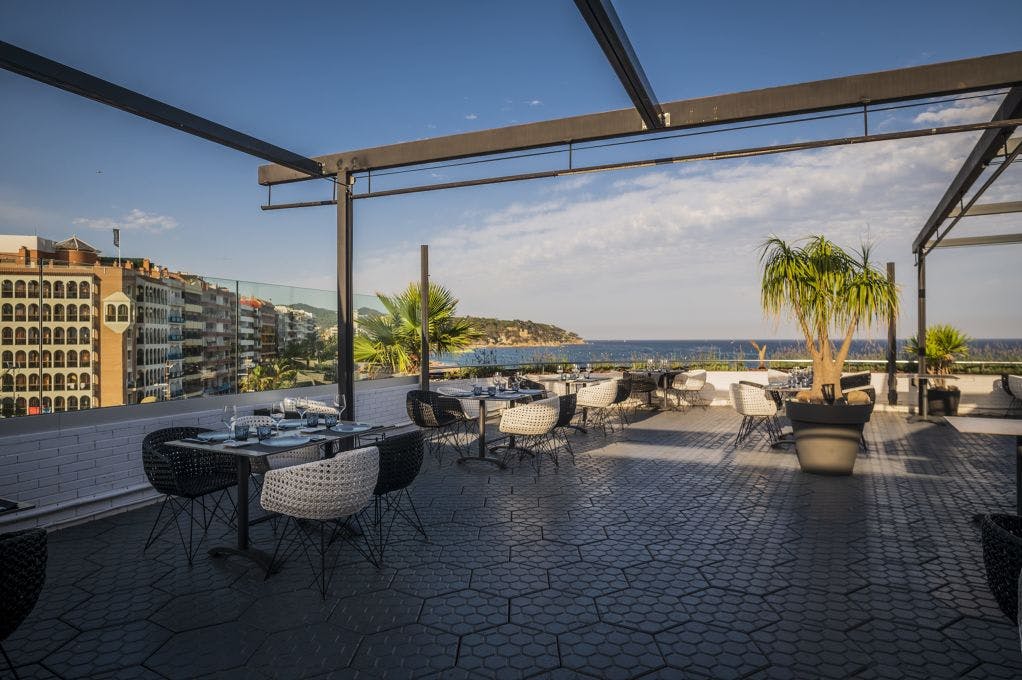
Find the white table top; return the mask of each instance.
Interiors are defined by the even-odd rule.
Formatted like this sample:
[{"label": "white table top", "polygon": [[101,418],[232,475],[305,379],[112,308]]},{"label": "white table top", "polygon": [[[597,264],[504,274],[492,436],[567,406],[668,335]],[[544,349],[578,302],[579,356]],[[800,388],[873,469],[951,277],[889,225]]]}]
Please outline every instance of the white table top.
[{"label": "white table top", "polygon": [[977,417],[948,416],[945,418],[958,432],[967,433],[1001,435],[1022,437],[1022,420],[997,418]]}]

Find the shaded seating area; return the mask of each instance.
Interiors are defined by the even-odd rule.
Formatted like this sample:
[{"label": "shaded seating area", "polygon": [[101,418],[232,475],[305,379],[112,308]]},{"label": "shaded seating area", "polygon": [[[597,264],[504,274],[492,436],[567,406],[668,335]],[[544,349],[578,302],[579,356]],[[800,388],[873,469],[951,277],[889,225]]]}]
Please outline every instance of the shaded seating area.
[{"label": "shaded seating area", "polygon": [[47,559],[47,533],[42,528],[0,534],[0,651],[7,669],[15,679],[19,678],[19,673],[3,644],[19,627],[34,609],[45,582]]}]

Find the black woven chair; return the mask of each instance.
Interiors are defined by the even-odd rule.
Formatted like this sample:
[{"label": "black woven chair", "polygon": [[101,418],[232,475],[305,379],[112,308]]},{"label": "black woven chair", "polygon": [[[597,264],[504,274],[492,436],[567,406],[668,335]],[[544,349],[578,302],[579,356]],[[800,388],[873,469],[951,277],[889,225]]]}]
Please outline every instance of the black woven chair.
[{"label": "black woven chair", "polygon": [[[143,550],[147,549],[166,531],[172,526],[176,528],[190,565],[215,516],[219,516],[228,524],[233,524],[235,506],[229,490],[237,485],[236,464],[232,456],[171,446],[166,442],[193,437],[209,429],[194,427],[178,427],[158,430],[146,436],[142,444],[142,459],[144,471],[152,486],[165,497]],[[188,535],[186,539],[179,520],[187,515]],[[207,506],[206,499],[210,495],[216,495],[212,506]],[[195,540],[194,531],[197,526],[201,531],[199,538]],[[196,515],[196,501],[202,514]],[[232,511],[228,515],[225,498]],[[166,511],[170,514],[160,525]]]},{"label": "black woven chair", "polygon": [[47,558],[47,535],[44,529],[29,529],[0,535],[0,650],[15,679],[19,678],[13,663],[2,644],[21,624],[33,610],[44,584]]},{"label": "black woven chair", "polygon": [[576,429],[572,422],[576,413],[577,397],[575,394],[567,394],[559,397],[559,415],[558,420],[552,432],[553,436],[561,438],[574,463],[574,452],[566,433],[566,429]]},{"label": "black woven chair", "polygon": [[540,394],[531,397],[529,401],[537,401],[545,399],[551,396],[548,392],[546,386],[536,381],[526,378],[521,378],[518,383],[520,388],[532,390],[542,390]]},{"label": "black woven chair", "polygon": [[1022,517],[1006,514],[992,514],[982,516],[981,527],[983,556],[988,586],[995,598],[1001,610],[1013,623],[1018,624],[1019,589],[1019,576],[1022,569]]},{"label": "black woven chair", "polygon": [[630,398],[634,398],[637,402],[632,412],[638,411],[638,407],[655,408],[652,402],[652,397],[657,388],[657,383],[653,378],[647,375],[634,374],[626,372],[623,379],[629,380],[631,385]]},{"label": "black woven chair", "polygon": [[464,452],[457,436],[461,433],[466,432],[471,422],[457,398],[446,396],[434,391],[412,390],[406,394],[406,409],[411,422],[426,431],[425,436],[427,447],[438,463],[442,463],[444,446],[451,446],[460,454]]},{"label": "black woven chair", "polygon": [[[424,440],[422,431],[414,431],[381,439],[375,444],[379,451],[380,462],[379,475],[374,489],[373,522],[377,529],[377,554],[381,561],[395,521],[399,517],[428,540],[428,536],[416,509],[408,488],[419,474],[423,460],[423,448]],[[389,514],[389,520],[384,516]]]}]

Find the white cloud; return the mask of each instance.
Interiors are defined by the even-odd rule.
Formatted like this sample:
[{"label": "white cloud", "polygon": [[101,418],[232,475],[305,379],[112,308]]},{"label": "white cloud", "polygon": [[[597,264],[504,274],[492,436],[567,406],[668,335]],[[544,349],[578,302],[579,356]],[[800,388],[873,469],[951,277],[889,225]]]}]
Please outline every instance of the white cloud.
[{"label": "white cloud", "polygon": [[146,212],[135,208],[118,219],[110,218],[86,218],[80,217],[72,220],[73,224],[93,229],[106,230],[118,228],[128,231],[146,231],[152,233],[159,233],[175,229],[179,224],[173,217]]},{"label": "white cloud", "polygon": [[533,99],[526,102],[527,105],[533,107],[540,106],[544,103],[540,100],[536,99]]},{"label": "white cloud", "polygon": [[941,126],[979,122],[989,120],[1000,104],[997,100],[982,99],[959,102],[940,108],[931,108],[917,115],[912,121],[918,124],[930,124]]},{"label": "white cloud", "polygon": [[463,117],[467,120],[475,120],[478,118],[477,114],[473,113],[468,114]]}]

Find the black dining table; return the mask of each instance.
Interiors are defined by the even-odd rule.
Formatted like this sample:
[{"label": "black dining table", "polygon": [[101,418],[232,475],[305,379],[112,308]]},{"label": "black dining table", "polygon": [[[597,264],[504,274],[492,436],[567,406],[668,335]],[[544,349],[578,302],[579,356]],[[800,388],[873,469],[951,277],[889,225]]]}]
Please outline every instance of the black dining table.
[{"label": "black dining table", "polygon": [[503,402],[513,407],[516,403],[542,394],[543,390],[521,389],[517,390],[496,391],[492,394],[486,391],[478,395],[468,391],[464,394],[454,395],[448,395],[460,399],[468,399],[477,400],[479,405],[478,426],[478,451],[476,455],[461,457],[456,461],[460,464],[468,462],[477,462],[481,461],[497,465],[501,469],[507,469],[502,458],[488,455],[486,440],[487,403],[491,401],[498,402]]},{"label": "black dining table", "polygon": [[[242,556],[266,569],[272,564],[272,556],[251,545],[249,531],[249,483],[252,459],[283,453],[316,445],[322,446],[329,456],[334,451],[334,444],[341,441],[371,435],[384,435],[395,426],[371,425],[367,428],[348,431],[338,431],[324,427],[291,430],[284,432],[282,436],[293,436],[310,437],[309,441],[287,446],[272,446],[261,443],[253,436],[248,439],[248,443],[242,446],[227,445],[223,442],[211,442],[194,439],[172,440],[167,445],[234,456],[237,472],[237,493],[236,542],[234,546],[224,545],[211,547],[207,553],[212,557]],[[356,423],[341,420],[337,425],[354,427]]]}]

